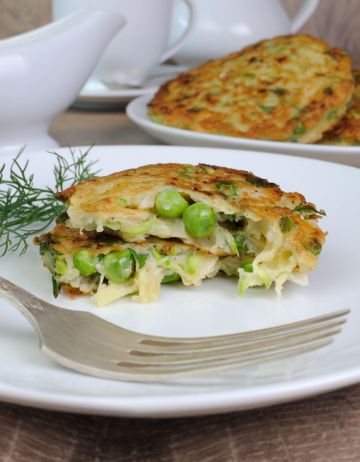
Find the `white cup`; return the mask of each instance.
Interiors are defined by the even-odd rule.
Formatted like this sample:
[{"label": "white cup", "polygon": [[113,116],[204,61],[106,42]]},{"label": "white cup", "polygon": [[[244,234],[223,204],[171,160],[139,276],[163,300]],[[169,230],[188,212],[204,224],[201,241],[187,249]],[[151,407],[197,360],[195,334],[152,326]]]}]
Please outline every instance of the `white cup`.
[{"label": "white cup", "polygon": [[[121,33],[117,34],[105,51],[93,74],[93,78],[100,80],[107,84],[114,84],[138,86],[144,83],[149,74],[154,67],[172,57],[181,47],[187,36],[191,32],[194,22],[194,13],[193,0],[52,0],[54,20],[80,9],[98,8],[115,10],[123,13],[127,20],[126,26],[122,29]],[[188,19],[185,29],[177,39],[175,43],[169,46],[169,41],[174,5],[182,2],[187,6],[189,11]]]}]

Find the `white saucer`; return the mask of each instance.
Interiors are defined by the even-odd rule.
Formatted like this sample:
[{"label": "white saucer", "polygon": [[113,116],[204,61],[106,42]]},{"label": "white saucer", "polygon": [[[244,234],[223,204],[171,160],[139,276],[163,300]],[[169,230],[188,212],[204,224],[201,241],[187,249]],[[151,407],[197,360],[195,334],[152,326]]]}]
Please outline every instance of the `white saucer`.
[{"label": "white saucer", "polygon": [[112,103],[123,104],[128,102],[134,98],[140,96],[148,95],[154,93],[162,83],[174,77],[181,72],[187,70],[187,67],[168,64],[156,66],[151,73],[144,85],[140,87],[133,87],[125,85],[107,85],[100,81],[90,78],[83,87],[75,103],[98,104],[107,104]]}]

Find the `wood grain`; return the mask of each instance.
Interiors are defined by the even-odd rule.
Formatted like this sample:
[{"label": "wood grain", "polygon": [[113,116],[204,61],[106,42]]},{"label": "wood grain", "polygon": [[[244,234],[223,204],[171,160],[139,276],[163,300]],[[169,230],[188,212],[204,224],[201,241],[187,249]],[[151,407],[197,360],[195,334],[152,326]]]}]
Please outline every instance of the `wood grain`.
[{"label": "wood grain", "polygon": [[0,38],[3,38],[25,32],[45,24],[51,20],[51,4],[49,0],[0,0]]},{"label": "wood grain", "polygon": [[[332,45],[344,48],[353,58],[354,65],[360,65],[360,4],[359,0],[321,0],[318,8],[313,16],[304,26],[300,31],[308,33],[323,39]],[[301,2],[298,0],[282,0],[290,15],[294,14],[296,10]]]},{"label": "wood grain", "polygon": [[[360,4],[359,0],[320,0],[320,4],[314,15],[302,29],[302,32],[310,33],[324,39],[334,46],[344,47],[353,58],[355,64],[360,65]],[[51,0],[0,0],[0,38],[9,36],[30,30],[41,25],[48,23],[51,19]],[[301,0],[282,0],[291,17],[294,13],[301,3]]]},{"label": "wood grain", "polygon": [[5,404],[0,405],[0,462],[7,462],[111,462],[305,462],[358,462],[360,451],[359,427],[360,421],[360,387],[353,387],[331,394],[299,402],[248,412],[197,418],[155,420],[99,417],[57,413]]},{"label": "wood grain", "polygon": [[50,134],[58,141],[61,146],[90,145],[133,144],[161,144],[159,141],[143,132],[129,120],[123,112],[118,112],[118,110],[101,112],[80,110],[73,109],[59,116],[52,125]]}]

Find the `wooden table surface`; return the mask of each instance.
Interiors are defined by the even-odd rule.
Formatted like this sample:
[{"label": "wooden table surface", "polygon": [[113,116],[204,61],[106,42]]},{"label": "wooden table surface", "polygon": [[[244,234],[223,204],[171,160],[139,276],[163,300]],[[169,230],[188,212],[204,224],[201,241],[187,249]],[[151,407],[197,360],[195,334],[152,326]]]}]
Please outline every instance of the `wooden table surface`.
[{"label": "wooden table surface", "polygon": [[[11,404],[0,403],[0,462],[52,461],[83,462],[240,462],[321,462],[360,461],[360,385],[302,401],[259,410],[215,416],[160,420],[98,417],[53,412],[28,408]],[[62,145],[117,144],[157,144],[157,141],[145,134],[128,120],[123,111],[95,111],[71,110],[59,117],[52,126],[51,133]]]}]

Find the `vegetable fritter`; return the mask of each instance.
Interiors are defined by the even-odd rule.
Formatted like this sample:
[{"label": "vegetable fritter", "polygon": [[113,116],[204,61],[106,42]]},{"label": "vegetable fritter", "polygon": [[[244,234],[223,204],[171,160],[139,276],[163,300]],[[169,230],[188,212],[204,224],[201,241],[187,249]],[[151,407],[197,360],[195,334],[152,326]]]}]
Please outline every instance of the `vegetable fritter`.
[{"label": "vegetable fritter", "polygon": [[338,124],[333,129],[326,133],[320,143],[325,144],[349,146],[353,146],[360,145],[360,69],[354,69],[353,73],[355,84],[355,91],[348,110]]},{"label": "vegetable fritter", "polygon": [[[67,216],[63,220],[66,226],[82,232],[110,236],[130,243],[147,245],[154,236],[165,243],[170,239],[185,244],[193,251],[216,256],[220,262],[225,257],[231,274],[239,274],[239,289],[242,293],[247,287],[260,286],[270,287],[274,283],[276,291],[280,292],[285,280],[291,280],[302,284],[307,282],[307,272],[315,267],[325,239],[325,233],[317,226],[317,220],[326,212],[317,209],[300,194],[283,192],[276,184],[246,171],[202,164],[197,165],[175,164],[154,164],[120,172],[83,182],[64,191],[57,196],[68,204]],[[85,259],[85,267],[92,262]],[[241,266],[245,259],[247,264]]]},{"label": "vegetable fritter", "polygon": [[332,128],[344,115],[353,92],[353,81],[351,71],[351,60],[343,50],[331,47],[319,39],[306,35],[289,35],[261,41],[242,50],[192,69],[163,84],[149,104],[149,116],[158,123],[184,129],[215,134],[256,139],[305,143],[312,143],[320,140],[324,132]]},{"label": "vegetable fritter", "polygon": [[54,297],[62,290],[71,297],[84,294],[92,294],[96,304],[101,306],[128,295],[134,295],[136,301],[144,303],[156,300],[159,294],[161,284],[165,284],[180,281],[185,285],[200,285],[202,280],[214,276],[221,270],[237,275],[237,270],[249,257],[246,252],[234,259],[223,258],[221,262],[219,257],[195,250],[190,246],[172,240],[151,239],[139,244],[123,242],[119,239],[100,234],[85,232],[81,233],[62,224],[58,224],[52,231],[35,238],[34,243],[40,247],[40,252],[44,264],[52,274]]}]

